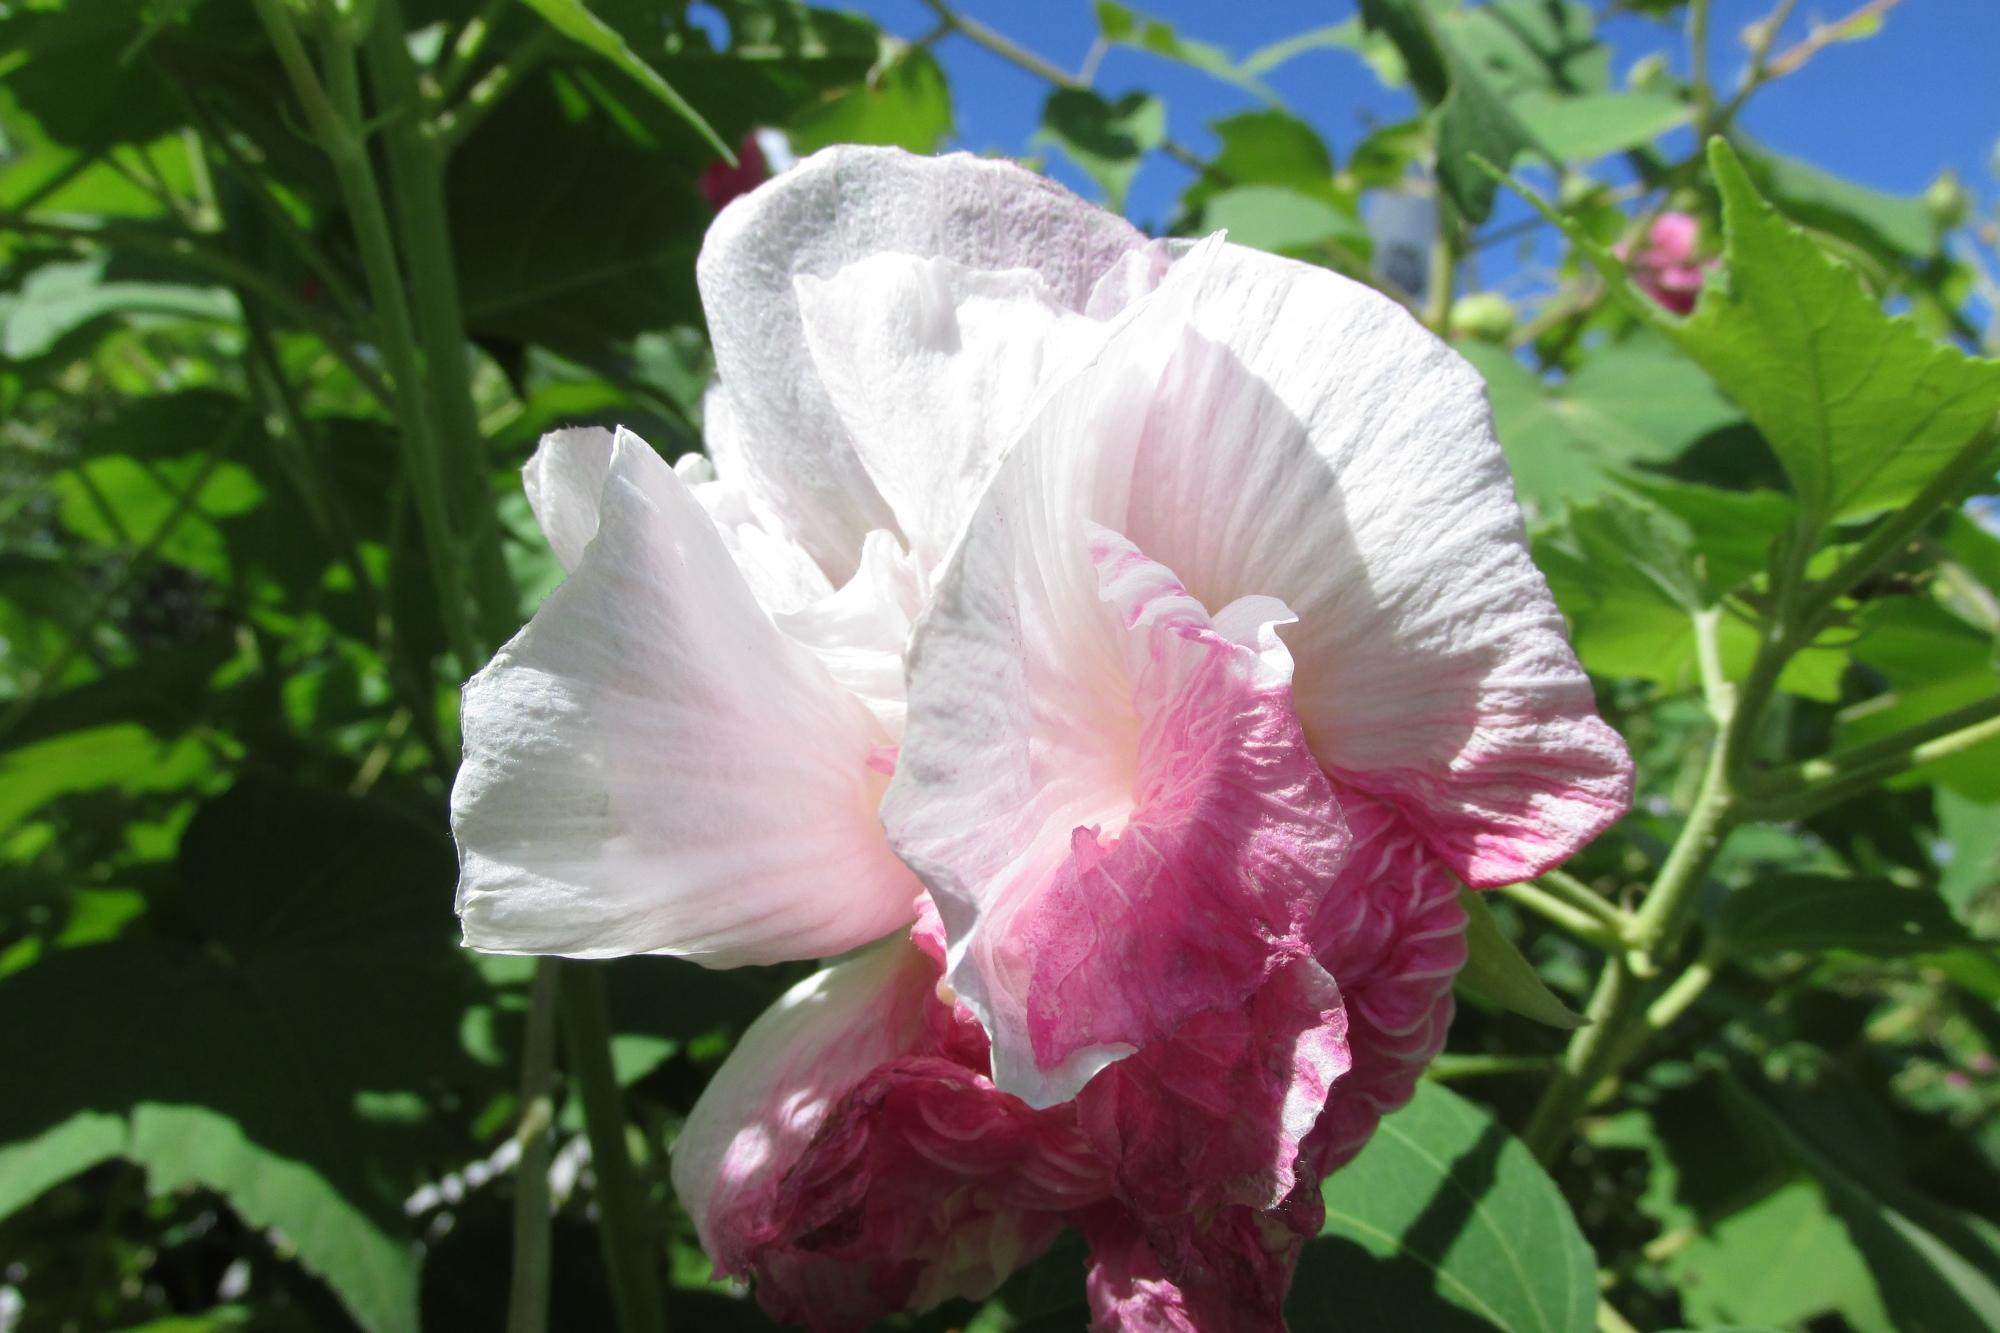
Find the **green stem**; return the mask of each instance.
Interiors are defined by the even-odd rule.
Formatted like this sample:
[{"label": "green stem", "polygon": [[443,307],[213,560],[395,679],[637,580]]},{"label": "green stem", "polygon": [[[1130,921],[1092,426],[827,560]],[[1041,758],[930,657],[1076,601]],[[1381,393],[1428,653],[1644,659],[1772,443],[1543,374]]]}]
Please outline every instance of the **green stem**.
[{"label": "green stem", "polygon": [[459,581],[462,565],[451,525],[443,463],[425,403],[423,367],[388,216],[367,152],[354,46],[339,34],[327,40],[327,82],[322,85],[282,0],[252,0],[306,113],[310,126],[331,161],[361,256],[381,327],[383,349],[397,387],[396,411],[405,457],[405,473],[410,477],[447,639],[466,672],[483,660],[467,614],[467,601]]},{"label": "green stem", "polygon": [[1522,1133],[1523,1141],[1540,1161],[1550,1162],[1567,1138],[1593,1090],[1608,1070],[1608,1051],[1638,1006],[1638,981],[1623,957],[1615,956],[1607,962],[1585,1011],[1588,1022],[1573,1035],[1554,1077],[1547,1083]]},{"label": "green stem", "polygon": [[458,147],[525,77],[562,46],[564,39],[554,28],[543,27],[527,38],[483,76],[461,100],[439,118],[435,132],[440,147],[447,154]]},{"label": "green stem", "polygon": [[[452,531],[468,544],[475,606],[484,643],[495,644],[517,629],[512,582],[501,551],[497,521],[490,495],[484,438],[479,425],[445,193],[445,152],[422,116],[416,68],[408,51],[399,0],[377,0],[374,22],[367,39],[367,62],[383,115],[383,132],[409,280],[411,310],[444,477]],[[480,664],[476,658],[463,664],[468,672]]]},{"label": "green stem", "polygon": [[1547,1073],[1556,1063],[1555,1057],[1539,1055],[1459,1054],[1446,1052],[1435,1057],[1424,1073],[1434,1081],[1444,1082],[1467,1078],[1525,1073]]},{"label": "green stem", "polygon": [[1811,588],[1804,597],[1800,615],[1801,632],[1808,638],[1822,628],[1840,598],[1903,551],[1939,508],[1956,501],[1977,475],[1989,465],[1996,446],[2000,446],[2000,422],[1991,423],[1963,447],[1912,502],[1882,520],[1870,534],[1829,576]]},{"label": "green stem", "polygon": [[1865,791],[1890,776],[1945,758],[2000,736],[2000,695],[1994,695],[1852,749],[1813,759],[1763,775],[1754,789],[1754,809],[1766,819],[1794,819],[1830,806]]},{"label": "green stem", "polygon": [[581,1099],[596,1183],[600,1239],[621,1333],[657,1333],[666,1326],[652,1219],[628,1149],[622,1099],[611,1060],[608,1009],[601,972],[591,965],[571,965],[564,970],[560,991],[567,1063]]},{"label": "green stem", "polygon": [[1628,922],[1627,914],[1579,879],[1559,869],[1551,869],[1536,878],[1533,883],[1553,896],[1594,917],[1607,926],[1622,933]]},{"label": "green stem", "polygon": [[1616,928],[1598,916],[1578,910],[1530,881],[1501,886],[1496,891],[1554,924],[1576,938],[1611,953],[1621,952],[1624,947],[1623,937]]},{"label": "green stem", "polygon": [[513,1203],[513,1258],[506,1333],[542,1333],[548,1324],[551,1265],[551,1213],[548,1180],[553,1120],[553,1080],[556,1000],[561,987],[561,962],[553,957],[538,958],[530,1000],[522,1061],[521,1088],[522,1116],[515,1136],[520,1145]]}]

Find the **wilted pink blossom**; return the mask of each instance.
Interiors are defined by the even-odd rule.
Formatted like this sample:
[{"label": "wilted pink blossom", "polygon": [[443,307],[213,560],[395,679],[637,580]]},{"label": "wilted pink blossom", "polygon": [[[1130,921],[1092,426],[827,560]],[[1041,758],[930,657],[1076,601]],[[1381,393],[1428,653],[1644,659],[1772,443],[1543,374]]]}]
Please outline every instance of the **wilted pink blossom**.
[{"label": "wilted pink blossom", "polygon": [[1007,164],[842,148],[822,153],[723,210],[698,265],[720,373],[704,410],[708,457],[669,467],[635,436],[586,430],[548,437],[527,470],[528,495],[569,579],[465,692],[466,763],[453,795],[466,938],[477,947],[591,956],[661,951],[717,966],[829,956],[878,940],[794,989],[748,1031],[705,1093],[675,1149],[674,1181],[719,1269],[753,1278],[774,1314],[830,1330],[988,1290],[1071,1226],[1092,1246],[1089,1290],[1100,1329],[1273,1329],[1300,1245],[1319,1226],[1318,1180],[1356,1152],[1442,1044],[1464,947],[1455,884],[1506,884],[1561,861],[1626,808],[1630,760],[1601,720],[1527,546],[1478,375],[1385,297],[1328,272],[1226,244],[1167,245]]},{"label": "wilted pink blossom", "polygon": [[1628,261],[1631,280],[1664,307],[1682,316],[1692,312],[1705,276],[1706,265],[1698,255],[1700,225],[1697,218],[1685,212],[1668,211],[1655,218],[1648,229],[1645,244],[1635,247],[1620,245],[1617,252]]}]

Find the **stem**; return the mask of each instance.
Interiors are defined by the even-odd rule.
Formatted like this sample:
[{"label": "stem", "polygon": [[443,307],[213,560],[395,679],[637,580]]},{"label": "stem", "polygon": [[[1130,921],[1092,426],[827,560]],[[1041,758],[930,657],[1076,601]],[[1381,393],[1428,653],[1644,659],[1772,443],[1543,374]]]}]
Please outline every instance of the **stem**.
[{"label": "stem", "polygon": [[657,1333],[665,1324],[655,1245],[649,1211],[625,1141],[626,1122],[610,1056],[608,1010],[601,971],[586,964],[566,967],[560,988],[567,1063],[581,1098],[597,1188],[600,1239],[621,1333]]},{"label": "stem", "polygon": [[1801,608],[1800,622],[1805,637],[1817,633],[1832,612],[1838,599],[1904,550],[1910,541],[1939,508],[1951,503],[1986,466],[2000,440],[2000,422],[1991,423],[1964,446],[1913,501],[1883,520],[1834,572],[1808,591]]},{"label": "stem", "polygon": [[1842,752],[1805,761],[1763,776],[1755,789],[1755,809],[1766,819],[1793,819],[1836,804],[1866,790],[1890,776],[1942,759],[2000,737],[2000,695],[1994,695],[1903,730]]},{"label": "stem", "polygon": [[1538,887],[1572,906],[1593,916],[1607,926],[1622,933],[1628,922],[1627,914],[1579,879],[1559,869],[1550,869],[1532,881]]},{"label": "stem", "polygon": [[1425,1071],[1425,1076],[1435,1081],[1443,1082],[1466,1078],[1524,1073],[1547,1073],[1557,1062],[1555,1057],[1539,1055],[1455,1054],[1446,1052],[1435,1057]]},{"label": "stem", "polygon": [[1088,85],[1039,55],[1020,46],[1002,34],[975,20],[960,15],[939,0],[922,0],[939,21],[1001,58],[1060,87],[1072,89],[1086,89]]},{"label": "stem", "polygon": [[1691,0],[1687,17],[1687,29],[1691,75],[1690,83],[1694,102],[1694,124],[1696,145],[1705,144],[1713,131],[1716,121],[1714,91],[1709,75],[1708,40],[1710,9],[1709,0]]},{"label": "stem", "polygon": [[461,562],[450,520],[442,460],[424,403],[422,362],[387,213],[366,150],[355,52],[351,43],[338,35],[328,38],[328,83],[320,82],[282,0],[252,0],[303,107],[315,135],[332,163],[361,255],[383,335],[383,348],[397,386],[396,413],[440,610],[449,643],[466,671],[482,661],[460,583]]},{"label": "stem", "polygon": [[526,39],[478,81],[457,105],[440,117],[435,132],[439,147],[447,154],[461,144],[484,118],[530,73],[562,46],[563,38],[553,27],[542,27]]},{"label": "stem", "polygon": [[[406,44],[399,0],[377,0],[375,19],[366,43],[368,68],[385,115],[384,135],[409,279],[411,310],[444,480],[451,530],[470,545],[473,600],[485,643],[499,643],[516,629],[512,583],[501,552],[497,524],[489,493],[485,443],[478,420],[444,189],[445,152],[419,114],[420,98],[416,70]],[[461,664],[468,671],[479,665],[476,657]]]},{"label": "stem", "polygon": [[1522,1133],[1523,1141],[1541,1162],[1548,1163],[1568,1137],[1591,1092],[1608,1068],[1607,1054],[1615,1038],[1637,1008],[1637,980],[1623,958],[1614,955],[1601,974],[1586,1009],[1587,1023],[1574,1034],[1556,1073],[1544,1089]]},{"label": "stem", "polygon": [[1497,891],[1556,925],[1579,940],[1611,953],[1622,952],[1624,941],[1619,931],[1600,917],[1575,909],[1554,895],[1546,892],[1531,881],[1501,886]]},{"label": "stem", "polygon": [[552,1097],[556,1001],[561,985],[561,963],[555,957],[541,957],[536,964],[522,1058],[521,1119],[515,1136],[520,1145],[513,1203],[513,1260],[506,1333],[542,1333],[548,1323],[551,1264],[551,1214],[548,1178],[554,1106]]}]

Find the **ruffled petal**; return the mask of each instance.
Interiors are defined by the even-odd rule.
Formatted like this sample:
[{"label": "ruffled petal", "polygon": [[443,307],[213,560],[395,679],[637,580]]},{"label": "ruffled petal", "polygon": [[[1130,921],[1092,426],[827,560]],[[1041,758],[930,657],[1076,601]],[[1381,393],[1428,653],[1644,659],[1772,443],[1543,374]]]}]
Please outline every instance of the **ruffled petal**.
[{"label": "ruffled petal", "polygon": [[1080,1135],[1072,1111],[1038,1112],[996,1089],[965,1057],[975,1054],[935,993],[937,963],[906,940],[887,941],[800,984],[752,1026],[701,1097],[673,1151],[673,1181],[719,1271],[756,1278],[758,1298],[773,1316],[821,1331],[860,1329],[892,1310],[929,1308],[951,1297],[982,1297],[1048,1246],[1069,1216],[1104,1199],[1106,1175]]},{"label": "ruffled petal", "polygon": [[1091,1333],[1284,1333],[1283,1303],[1307,1232],[1284,1213],[1237,1206],[1222,1209],[1203,1219],[1178,1218],[1161,1227],[1110,1209],[1087,1218],[1083,1230],[1092,1250],[1086,1288],[1093,1315]]},{"label": "ruffled petal", "polygon": [[1010,455],[913,645],[911,716],[884,815],[894,845],[930,887],[951,941],[949,981],[992,1035],[994,1082],[1039,1107],[1070,1099],[1102,1067],[1174,1032],[1197,1013],[1240,1006],[1286,961],[1307,956],[1303,931],[1343,855],[1346,835],[1328,785],[1306,749],[1289,701],[1290,660],[1275,630],[1284,608],[1271,602],[1267,620],[1228,615],[1248,641],[1227,638],[1168,572],[1114,533],[1078,520],[1073,498],[1043,470],[1064,455],[1040,448]]},{"label": "ruffled petal", "polygon": [[707,515],[670,468],[633,436],[618,438],[602,497],[597,531],[568,581],[465,688],[465,760],[453,789],[452,814],[462,862],[458,904],[468,943],[484,949],[604,956],[651,951],[689,956],[712,966],[825,956],[878,937],[908,921],[918,886],[888,848],[875,813],[883,779],[868,763],[887,735],[861,702],[836,683],[808,650],[788,640],[757,605]]},{"label": "ruffled petal", "polygon": [[722,383],[742,426],[744,474],[739,478],[775,512],[835,582],[843,582],[856,564],[867,531],[895,526],[891,514],[849,443],[846,432],[813,369],[793,288],[797,276],[828,277],[858,259],[887,252],[948,259],[975,269],[1029,269],[1039,273],[1062,306],[1081,311],[1099,275],[1146,239],[1122,219],[1089,205],[1054,183],[1007,163],[959,155],[925,159],[891,149],[844,146],[820,151],[722,210],[708,233],[696,268]]},{"label": "ruffled petal", "polygon": [[1334,1086],[1303,1153],[1308,1165],[1297,1174],[1313,1180],[1346,1163],[1367,1141],[1382,1117],[1406,1104],[1428,1064],[1444,1046],[1454,1009],[1452,983],[1465,962],[1464,916],[1457,899],[1458,882],[1413,827],[1385,803],[1337,782],[1335,789],[1354,840],[1349,855],[1319,909],[1308,934],[1319,963],[1338,981],[1345,1004],[1351,1068]]},{"label": "ruffled petal", "polygon": [[[1280,967],[1254,995],[1238,1006],[1195,1015],[1173,1035],[1108,1068],[1084,1088],[1076,1100],[1081,1123],[1096,1150],[1112,1165],[1120,1200],[1140,1216],[1158,1218],[1205,1212],[1219,1205],[1240,1204],[1263,1210],[1276,1206],[1300,1184],[1299,1152],[1350,1064],[1346,1011],[1332,977],[1311,959],[1296,959]],[[1308,1170],[1302,1177],[1311,1186],[1319,1177]]]},{"label": "ruffled petal", "polygon": [[825,279],[801,276],[796,293],[808,345],[823,385],[868,476],[894,515],[921,569],[935,569],[957,537],[1003,451],[1019,434],[1051,369],[1074,364],[1101,339],[1101,326],[1065,307],[1040,274],[1028,269],[980,270],[944,258],[885,253],[858,260]]},{"label": "ruffled petal", "polygon": [[1131,455],[1099,476],[1099,517],[1176,571],[1196,598],[1213,607],[1254,592],[1281,597],[1298,617],[1283,633],[1297,663],[1294,698],[1315,754],[1348,782],[1392,802],[1465,880],[1476,887],[1523,879],[1563,859],[1623,813],[1630,799],[1630,761],[1622,741],[1601,721],[1544,579],[1533,565],[1479,375],[1390,299],[1328,271],[1226,245],[1208,263],[1177,265],[1161,289],[1162,308],[1183,308],[1195,334],[1168,366]]}]

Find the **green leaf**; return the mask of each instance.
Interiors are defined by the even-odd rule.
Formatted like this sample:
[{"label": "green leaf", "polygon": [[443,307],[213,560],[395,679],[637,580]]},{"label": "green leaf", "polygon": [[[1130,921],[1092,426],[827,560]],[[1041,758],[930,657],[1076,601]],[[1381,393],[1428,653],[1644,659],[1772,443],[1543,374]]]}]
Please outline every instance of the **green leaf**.
[{"label": "green leaf", "polygon": [[[1873,513],[1911,499],[2000,408],[2000,365],[1927,340],[1907,317],[1889,317],[1855,277],[1759,196],[1728,143],[1718,139],[1709,145],[1709,162],[1722,197],[1726,239],[1723,270],[1706,283],[1693,316],[1677,321],[1628,284],[1618,287],[1630,309],[1671,336],[1726,389],[1770,442],[1793,482],[1802,510],[1815,524]],[[1617,258],[1572,228],[1571,237],[1608,274],[1623,271]]]},{"label": "green leaf", "polygon": [[126,795],[179,790],[196,785],[214,772],[214,757],[198,738],[164,739],[142,727],[127,723],[84,729],[0,753],[0,833],[13,829],[20,820],[60,796],[109,789]]},{"label": "green leaf", "polygon": [[1250,71],[1239,66],[1222,47],[1181,36],[1172,25],[1113,0],[1096,0],[1094,7],[1104,41],[1134,48],[1189,66],[1275,105],[1280,99]]},{"label": "green leaf", "polygon": [[1165,106],[1157,99],[1140,92],[1129,93],[1112,102],[1087,89],[1056,89],[1045,102],[1038,141],[1054,143],[1104,189],[1110,208],[1119,209],[1145,154],[1160,145],[1166,136]]},{"label": "green leaf", "polygon": [[1552,516],[1563,502],[1586,500],[1616,489],[1631,467],[1672,463],[1699,441],[1740,421],[1741,413],[1716,391],[1710,378],[1663,339],[1647,335],[1596,349],[1564,382],[1547,384],[1505,350],[1483,342],[1463,342],[1457,348],[1487,379],[1498,434],[1514,475],[1516,488],[1532,518]]},{"label": "green leaf", "polygon": [[1892,263],[1936,255],[1940,244],[1939,228],[1921,197],[1892,195],[1864,187],[1826,172],[1810,164],[1757,147],[1739,135],[1731,139],[1764,195],[1799,223],[1844,239]]},{"label": "green leaf", "polygon": [[1322,258],[1329,242],[1351,253],[1366,253],[1371,241],[1359,219],[1350,211],[1318,198],[1277,186],[1246,186],[1217,192],[1209,199],[1202,216],[1207,227],[1226,230],[1232,242],[1277,253]]},{"label": "green leaf", "polygon": [[1467,997],[1488,1007],[1516,1013],[1555,1028],[1569,1030],[1582,1026],[1586,1020],[1563,1003],[1542,981],[1537,972],[1506,935],[1479,894],[1461,886],[1457,895],[1466,919],[1466,961],[1454,984]]},{"label": "green leaf", "polygon": [[609,61],[672,110],[703,137],[723,157],[734,162],[734,148],[723,141],[709,124],[654,67],[634,53],[619,32],[592,13],[580,0],[522,0],[538,13],[557,31]]},{"label": "green leaf", "polygon": [[1319,1238],[1307,1245],[1287,1306],[1288,1322],[1297,1329],[1341,1329],[1345,1333],[1491,1333],[1590,1333],[1597,1301],[1594,1258],[1561,1194],[1531,1155],[1485,1111],[1435,1083],[1422,1083],[1408,1106],[1385,1119],[1364,1151],[1321,1186],[1327,1216]]},{"label": "green leaf", "polygon": [[126,1138],[125,1125],[120,1117],[90,1110],[80,1110],[41,1133],[19,1141],[0,1144],[0,1219],[5,1219],[51,1187],[102,1162],[116,1158],[122,1153]]},{"label": "green leaf", "polygon": [[234,295],[226,290],[163,280],[122,267],[114,271],[110,258],[99,256],[90,259],[44,265],[30,275],[15,296],[0,297],[0,359],[25,360],[45,354],[65,337],[100,320],[123,318],[142,324],[215,323],[236,324],[242,316]]},{"label": "green leaf", "polygon": [[1683,100],[1666,94],[1638,92],[1569,95],[1538,91],[1514,99],[1513,110],[1534,137],[1560,162],[1586,161],[1648,144],[1660,135],[1689,122],[1692,112]]},{"label": "green leaf", "polygon": [[1284,110],[1269,108],[1240,113],[1211,123],[1220,145],[1211,162],[1214,171],[1197,176],[1184,194],[1184,207],[1192,213],[1220,191],[1234,187],[1276,186],[1353,209],[1352,198],[1333,184],[1333,161],[1322,139],[1312,127]]},{"label": "green leaf", "polygon": [[1969,937],[1941,897],[1927,890],[1899,888],[1888,881],[1795,874],[1767,878],[1735,891],[1726,902],[1717,927],[1728,948],[1747,956],[1787,951],[1814,953],[1837,949],[1883,958],[1931,953],[1966,943]]},{"label": "green leaf", "polygon": [[2000,882],[2000,805],[1977,802],[1948,789],[1940,789],[1933,795],[1941,837],[1947,850],[1939,854],[1944,863],[1938,886],[1940,894],[1962,917],[1982,895]]},{"label": "green leaf", "polygon": [[[103,1150],[115,1121],[119,1154],[144,1167],[156,1193],[196,1187],[217,1191],[250,1227],[275,1230],[283,1250],[326,1280],[357,1323],[370,1330],[416,1329],[418,1249],[400,1200],[449,1161],[468,1131],[442,1124],[449,1107],[480,1104],[504,1088],[504,1076],[473,1062],[460,1041],[465,1010],[485,990],[453,940],[451,847],[437,829],[372,805],[276,782],[244,782],[200,811],[183,836],[176,879],[148,913],[158,935],[59,951],[0,982],[0,1005],[38,1021],[0,1026],[0,1058],[9,1072],[8,1096],[0,1101],[0,1145],[65,1143],[73,1164]],[[75,1108],[86,1107],[103,1119],[79,1128]]]},{"label": "green leaf", "polygon": [[1873,1275],[1884,1307],[1893,1312],[1896,1327],[1921,1329],[1929,1333],[1990,1333],[2000,1322],[2000,1238],[1984,1220],[1922,1195],[1901,1179],[1873,1121],[1878,1117],[1841,1083],[1807,1093],[1774,1084],[1740,1081],[1731,1083],[1742,1103],[1763,1116],[1820,1186]]},{"label": "green leaf", "polygon": [[[1873,600],[1858,614],[1853,656],[1885,679],[1888,691],[1843,711],[1836,738],[1842,748],[1866,743],[2000,693],[2000,665],[1995,662],[1992,638],[1931,601],[1906,597]],[[1933,781],[1979,801],[2000,801],[2000,765],[1994,764],[2000,741],[1995,739],[1898,776],[1892,785],[1908,786]]]},{"label": "green leaf", "polygon": [[1838,1218],[1827,1207],[1819,1188],[1809,1180],[1795,1179],[1755,1202],[1703,1227],[1695,1239],[1675,1256],[1668,1270],[1690,1318],[1726,1326],[1750,1323],[1799,1327],[1821,1316],[1841,1315],[1861,1333],[1889,1330],[1873,1280]]},{"label": "green leaf", "polygon": [[912,46],[903,50],[856,86],[793,119],[789,132],[794,148],[802,155],[834,143],[891,145],[919,154],[933,153],[953,129],[950,92],[942,69],[927,49]]}]

